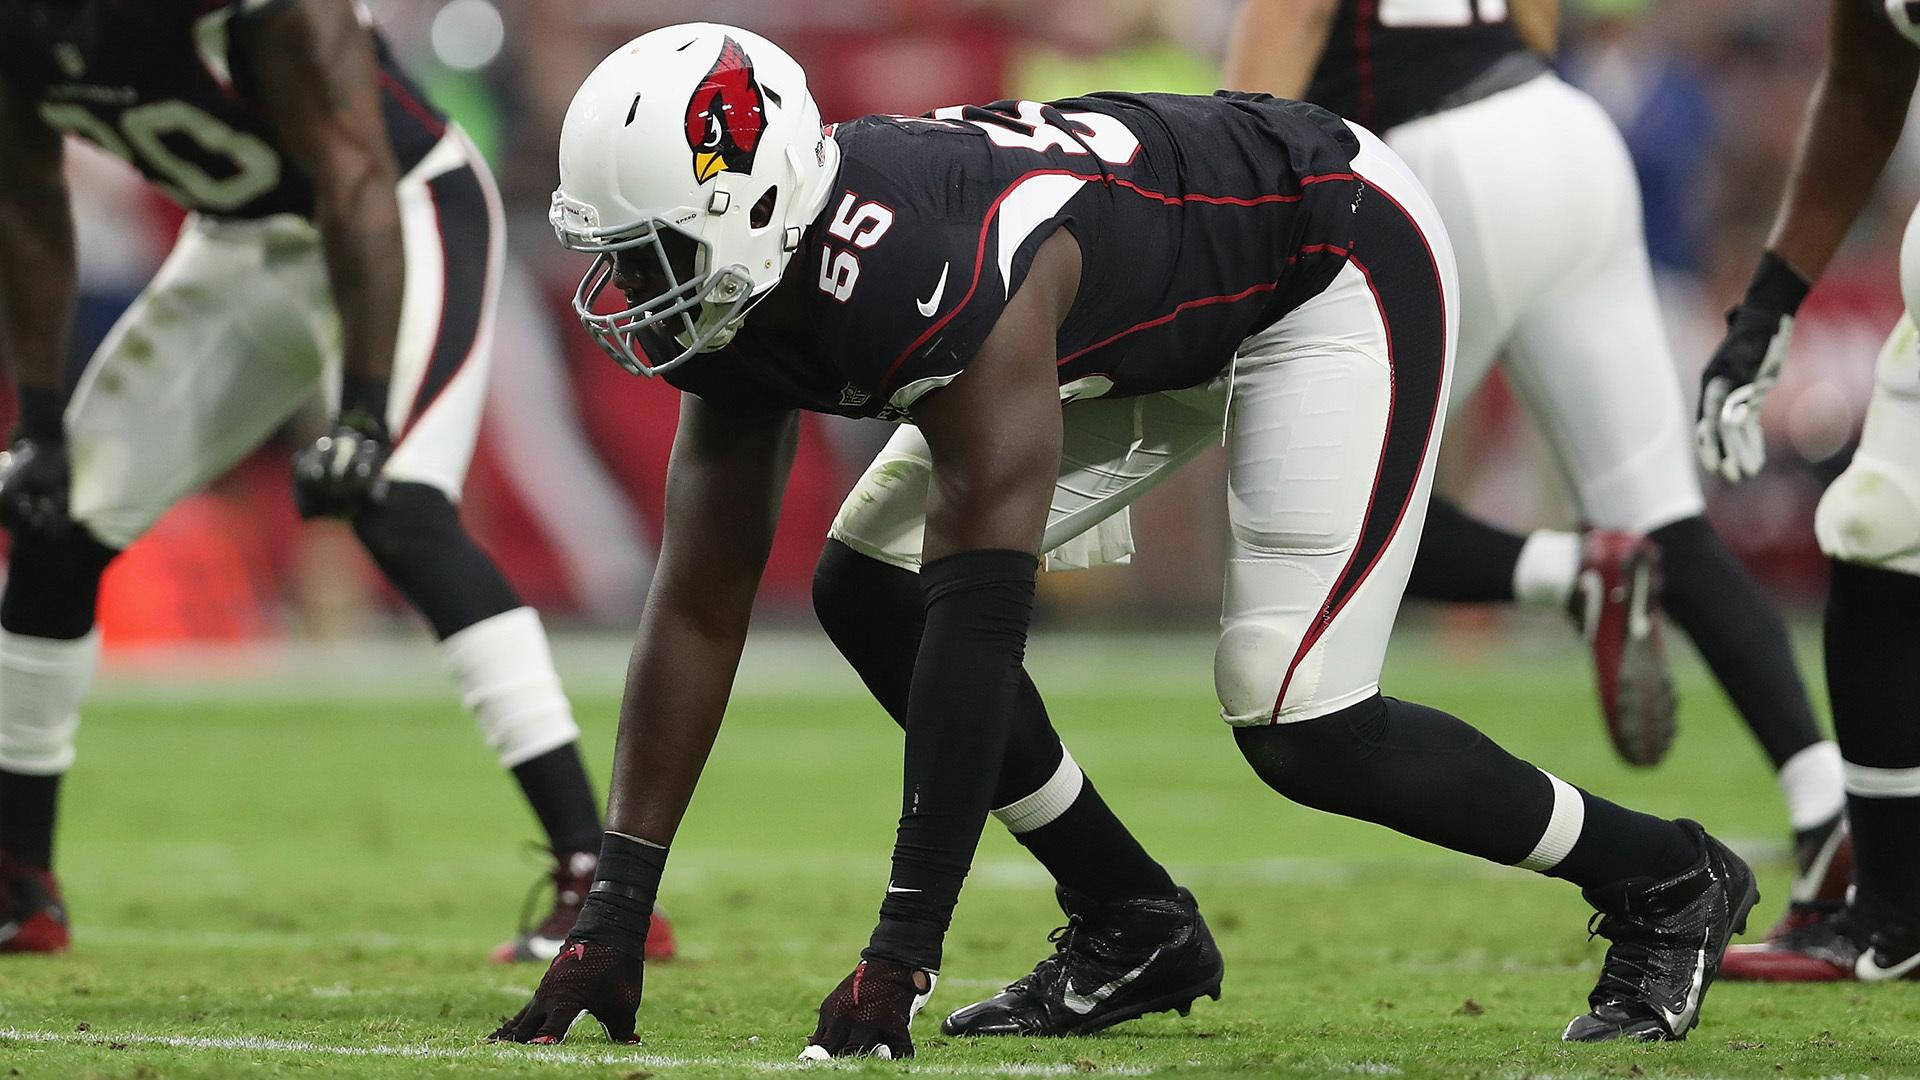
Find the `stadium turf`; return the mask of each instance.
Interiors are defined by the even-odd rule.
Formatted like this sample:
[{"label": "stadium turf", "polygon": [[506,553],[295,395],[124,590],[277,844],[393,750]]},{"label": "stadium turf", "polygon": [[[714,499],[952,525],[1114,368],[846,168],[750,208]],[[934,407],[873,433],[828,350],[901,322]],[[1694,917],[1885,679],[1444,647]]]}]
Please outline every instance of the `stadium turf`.
[{"label": "stadium turf", "polygon": [[[736,704],[674,854],[662,900],[678,924],[684,959],[649,969],[639,1048],[612,1048],[587,1024],[562,1048],[491,1047],[481,1037],[522,1002],[538,971],[487,964],[536,872],[530,819],[430,670],[393,695],[366,694],[349,668],[257,696],[119,693],[89,710],[59,846],[78,942],[65,958],[0,957],[0,1076],[737,1076],[791,1070],[819,999],[846,972],[872,925],[898,802],[896,732],[827,660],[807,653],[800,690],[763,677]],[[1080,1041],[942,1039],[936,1017],[1029,968],[1058,919],[1043,879],[995,826],[964,895],[916,1064],[866,1064],[865,1071],[949,1076],[1118,1074],[1463,1077],[1920,1075],[1920,986],[1717,987],[1700,1028],[1684,1046],[1564,1046],[1556,1035],[1589,990],[1603,944],[1585,938],[1586,909],[1573,889],[1287,805],[1251,778],[1212,713],[1204,639],[1132,642],[1050,658],[1044,636],[1035,667],[1068,743],[1110,800],[1201,901],[1228,960],[1224,999]],[[1389,665],[1388,691],[1452,709],[1564,776],[1657,812],[1693,815],[1763,861],[1759,932],[1784,901],[1784,823],[1768,772],[1711,684],[1682,649],[1682,740],[1666,767],[1641,773],[1615,763],[1600,734],[1580,656],[1550,622],[1520,648],[1466,656],[1434,634],[1408,634]],[[577,696],[595,770],[608,762],[617,669]]]}]

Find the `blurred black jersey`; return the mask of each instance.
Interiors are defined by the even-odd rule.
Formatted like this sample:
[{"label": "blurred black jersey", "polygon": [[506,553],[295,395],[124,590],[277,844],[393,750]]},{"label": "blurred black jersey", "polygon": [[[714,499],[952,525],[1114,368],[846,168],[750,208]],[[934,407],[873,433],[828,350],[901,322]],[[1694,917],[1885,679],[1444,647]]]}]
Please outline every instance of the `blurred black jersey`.
[{"label": "blurred black jersey", "polygon": [[[1532,57],[1508,19],[1506,0],[1339,0],[1326,45],[1304,98],[1378,132],[1446,107],[1447,101],[1502,60],[1515,56]],[[1534,70],[1545,71],[1544,60]]]},{"label": "blurred black jersey", "polygon": [[923,117],[872,116],[839,125],[831,134],[842,149],[842,167],[822,215],[810,226],[782,288],[804,288],[812,332],[796,341],[757,328],[751,316],[730,345],[671,370],[666,380],[725,408],[804,408],[853,416],[900,417],[917,397],[957,376],[985,341],[1044,241],[1061,227],[1070,231],[1083,253],[1080,287],[1057,342],[1063,396],[1135,395],[1202,384],[1223,370],[1241,342],[1322,290],[1342,266],[1363,184],[1350,170],[1358,141],[1342,120],[1312,105],[1249,95],[1192,96],[1113,94],[1042,103],[1010,101],[940,110]]},{"label": "blurred black jersey", "polygon": [[[185,208],[214,216],[252,218],[278,213],[311,213],[312,182],[278,147],[273,129],[251,93],[252,73],[238,44],[254,21],[269,15],[283,0],[0,0],[0,78],[55,128],[88,140],[127,160]],[[419,162],[444,134],[446,121],[395,63],[376,34],[381,87],[389,136],[403,173]]]}]

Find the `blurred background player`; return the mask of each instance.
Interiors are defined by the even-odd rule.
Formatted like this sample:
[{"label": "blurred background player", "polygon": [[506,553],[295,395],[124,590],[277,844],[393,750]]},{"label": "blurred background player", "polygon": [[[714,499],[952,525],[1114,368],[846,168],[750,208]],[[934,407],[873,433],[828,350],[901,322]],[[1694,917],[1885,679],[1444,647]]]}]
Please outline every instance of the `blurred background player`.
[{"label": "blurred background player", "polygon": [[[251,452],[319,392],[336,404],[332,430],[295,458],[295,497],[302,515],[346,517],[374,560],[431,625],[459,693],[540,820],[555,860],[550,913],[497,952],[498,959],[550,959],[578,912],[598,849],[598,813],[541,623],[462,528],[456,508],[482,409],[504,241],[492,179],[464,134],[423,98],[347,0],[178,0],[138,4],[0,0],[0,307],[5,310],[4,359],[18,387],[21,423],[0,468],[0,515],[14,538],[0,628],[0,951],[55,952],[68,945],[68,923],[51,867],[58,785],[74,760],[78,710],[98,663],[96,608],[101,572],[169,508]],[[76,289],[74,226],[62,170],[64,133],[79,136],[129,161],[190,213],[169,259],[101,345],[70,394],[62,369]]]},{"label": "blurred background player", "polygon": [[1794,904],[1832,903],[1845,888],[1847,859],[1839,753],[1819,732],[1778,613],[1708,524],[1688,449],[1684,412],[1651,280],[1634,169],[1614,124],[1590,97],[1560,80],[1547,65],[1555,43],[1558,0],[1246,0],[1226,59],[1226,85],[1314,101],[1380,133],[1428,188],[1456,245],[1463,315],[1452,404],[1456,416],[1498,358],[1569,479],[1586,534],[1541,530],[1521,538],[1473,519],[1440,498],[1432,503],[1408,595],[1448,601],[1532,601],[1573,610],[1594,647],[1601,695],[1616,748],[1636,765],[1657,762],[1672,741],[1674,701],[1654,619],[1656,596],[1694,642],[1776,768],[1794,834]]},{"label": "blurred background player", "polygon": [[[1920,209],[1909,219],[1900,254],[1900,284],[1907,308],[1880,350],[1865,427],[1850,466],[1827,488],[1815,515],[1815,531],[1833,571],[1824,626],[1827,675],[1853,831],[1855,888],[1846,901],[1815,920],[1729,958],[1731,977],[1788,981],[1920,979],[1920,640],[1920,335]],[[1860,0],[1831,0],[1827,61],[1810,101],[1785,194],[1747,294],[1729,313],[1727,334],[1704,373],[1696,432],[1702,463],[1732,482],[1753,477],[1765,462],[1760,406],[1780,377],[1797,311],[1861,213],[1900,139],[1920,68],[1914,5],[1888,0],[1883,11]]]}]

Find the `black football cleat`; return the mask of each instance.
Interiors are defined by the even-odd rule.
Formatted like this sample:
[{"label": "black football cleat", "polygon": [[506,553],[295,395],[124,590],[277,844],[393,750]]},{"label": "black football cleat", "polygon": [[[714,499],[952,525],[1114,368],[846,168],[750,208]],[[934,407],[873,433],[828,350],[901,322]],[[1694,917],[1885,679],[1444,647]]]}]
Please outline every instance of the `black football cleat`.
[{"label": "black football cleat", "polygon": [[1747,864],[1694,821],[1680,821],[1703,849],[1699,860],[1685,872],[1664,880],[1635,879],[1605,888],[1584,890],[1583,895],[1598,909],[1589,932],[1611,939],[1600,978],[1589,998],[1590,1011],[1572,1020],[1563,1033],[1564,1041],[1679,1041],[1697,1025],[1701,1006],[1717,974],[1732,935],[1744,932],[1748,914],[1759,898],[1755,878]]},{"label": "black football cleat", "polygon": [[1149,1013],[1172,1010],[1184,1016],[1201,995],[1219,1000],[1224,965],[1220,954],[1190,892],[1181,888],[1174,898],[1140,898],[1105,903],[1063,888],[1056,893],[1069,922],[1049,935],[1056,951],[994,997],[964,1007],[947,1016],[940,1030],[949,1036],[1069,1036],[1090,1034]]}]

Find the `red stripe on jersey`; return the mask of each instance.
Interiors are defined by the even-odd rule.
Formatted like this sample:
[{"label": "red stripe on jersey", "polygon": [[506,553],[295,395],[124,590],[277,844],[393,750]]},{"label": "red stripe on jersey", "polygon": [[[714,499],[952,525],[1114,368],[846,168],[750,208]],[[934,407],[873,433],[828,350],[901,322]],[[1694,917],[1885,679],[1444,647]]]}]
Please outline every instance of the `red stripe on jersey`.
[{"label": "red stripe on jersey", "polygon": [[1168,323],[1185,311],[1215,304],[1236,302],[1254,295],[1271,292],[1278,287],[1278,282],[1267,282],[1255,285],[1236,293],[1219,295],[1186,301],[1177,305],[1168,313],[1137,324],[1058,360],[1057,366],[1063,366],[1087,354],[1107,346],[1134,333]]},{"label": "red stripe on jersey", "polygon": [[[995,198],[984,214],[976,247],[976,262],[968,289],[956,305],[931,325],[888,365],[877,384],[877,392],[885,394],[893,377],[909,357],[941,330],[960,312],[964,310],[977,290],[983,270],[988,233],[1002,203],[1020,185],[1033,178],[1051,175],[1067,176],[1084,181],[1110,184],[1171,206],[1191,202],[1214,205],[1250,206],[1299,201],[1303,193],[1277,194],[1249,198],[1195,194],[1172,196],[1145,188],[1126,180],[1100,173],[1088,174],[1057,168],[1031,171],[1016,178]],[[1363,179],[1354,173],[1330,173],[1305,176],[1299,181],[1302,187],[1324,182]]]},{"label": "red stripe on jersey", "polygon": [[446,126],[432,111],[410,93],[405,86],[392,76],[388,71],[383,70],[378,74],[383,87],[408,113],[434,136],[439,137],[445,134]]}]

